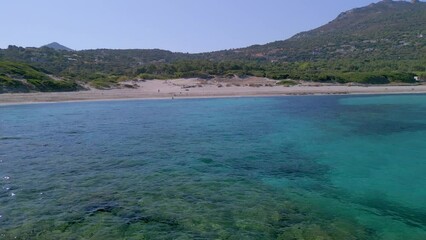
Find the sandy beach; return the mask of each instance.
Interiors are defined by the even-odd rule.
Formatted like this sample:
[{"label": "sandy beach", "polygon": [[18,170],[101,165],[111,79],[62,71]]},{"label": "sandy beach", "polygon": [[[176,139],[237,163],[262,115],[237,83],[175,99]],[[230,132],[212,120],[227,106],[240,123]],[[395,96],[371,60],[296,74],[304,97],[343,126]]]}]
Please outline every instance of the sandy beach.
[{"label": "sandy beach", "polygon": [[257,78],[253,77],[242,79],[213,79],[209,80],[197,79],[152,80],[139,80],[122,82],[119,87],[113,89],[103,90],[90,88],[86,91],[70,92],[60,92],[10,93],[0,94],[0,104],[4,105],[30,103],[49,102],[82,101],[108,100],[123,99],[168,99],[191,98],[228,97],[259,96],[312,95],[345,94],[381,94],[414,93],[426,93],[426,85],[380,85],[368,86],[345,84],[346,85],[327,84],[308,82],[301,82],[297,85],[291,86],[276,85],[277,81],[264,78]]}]

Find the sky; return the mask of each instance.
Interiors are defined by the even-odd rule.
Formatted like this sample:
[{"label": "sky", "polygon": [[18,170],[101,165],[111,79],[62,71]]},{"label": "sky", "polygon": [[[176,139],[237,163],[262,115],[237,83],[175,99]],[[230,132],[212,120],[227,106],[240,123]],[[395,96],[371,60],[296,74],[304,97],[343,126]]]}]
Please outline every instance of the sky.
[{"label": "sky", "polygon": [[29,47],[38,47],[52,42],[56,42],[76,50],[105,48],[116,49],[148,49],[157,48],[180,52],[196,53],[244,47],[256,44],[261,44],[286,39],[302,31],[310,30],[320,26],[336,18],[338,14],[356,7],[361,7],[379,1],[369,0],[210,0],[72,0],[68,1],[48,0],[17,0],[9,1],[5,0],[0,2],[1,13],[0,18],[0,48],[6,48],[10,45]]}]

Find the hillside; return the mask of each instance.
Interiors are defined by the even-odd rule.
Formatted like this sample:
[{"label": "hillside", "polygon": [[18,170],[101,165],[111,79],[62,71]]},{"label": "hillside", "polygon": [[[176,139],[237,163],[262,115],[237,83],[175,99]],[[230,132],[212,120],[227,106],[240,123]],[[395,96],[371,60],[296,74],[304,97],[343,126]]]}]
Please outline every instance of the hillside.
[{"label": "hillside", "polygon": [[51,77],[44,71],[40,69],[38,69],[26,64],[9,62],[0,62],[0,93],[17,92],[22,92],[39,91],[43,92],[62,91],[75,91],[81,89],[81,87],[75,83],[69,81],[65,81],[55,80]]},{"label": "hillside", "polygon": [[306,61],[340,59],[351,59],[396,60],[405,60],[424,59],[426,55],[426,2],[382,1],[365,7],[354,9],[340,14],[337,18],[325,25],[310,31],[300,33],[285,41],[279,41],[263,45],[259,45],[228,51],[223,51],[207,54],[212,58],[219,59],[226,58],[239,59],[243,58],[273,61]]},{"label": "hillside", "polygon": [[300,33],[289,39],[262,45],[257,45],[239,49],[197,54],[175,53],[169,51],[156,49],[141,50],[137,49],[121,50],[100,49],[79,51],[58,51],[63,45],[53,43],[41,48],[24,48],[10,45],[7,49],[0,49],[0,61],[25,63],[48,72],[62,79],[85,82],[97,87],[113,86],[119,81],[131,78],[169,78],[192,77],[210,78],[214,76],[256,76],[277,79],[300,79],[316,81],[341,82],[386,83],[395,81],[414,82],[414,75],[426,76],[426,2],[410,2],[385,0],[368,6],[351,10],[340,14],[337,18],[325,25],[313,30]]},{"label": "hillside", "polygon": [[92,50],[74,51],[70,52],[66,51],[58,51],[54,49],[46,47],[38,48],[24,48],[11,45],[6,49],[0,49],[0,60],[4,60],[18,62],[23,62],[45,69],[54,74],[64,76],[68,75],[73,76],[85,76],[88,74],[97,73],[121,75],[125,75],[132,74],[137,67],[145,65],[166,63],[184,59],[193,58],[190,54],[178,53],[174,53],[169,51],[156,49],[139,50],[139,49],[122,50],[100,49]]}]

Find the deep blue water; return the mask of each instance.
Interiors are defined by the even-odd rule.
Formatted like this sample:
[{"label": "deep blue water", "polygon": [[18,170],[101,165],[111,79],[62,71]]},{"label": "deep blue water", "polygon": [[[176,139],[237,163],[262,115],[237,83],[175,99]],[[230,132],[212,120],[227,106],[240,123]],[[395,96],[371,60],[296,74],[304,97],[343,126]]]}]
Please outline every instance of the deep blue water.
[{"label": "deep blue water", "polygon": [[426,95],[393,95],[389,96],[313,96],[248,98],[92,102],[0,106],[0,239],[143,239],[426,239]]}]

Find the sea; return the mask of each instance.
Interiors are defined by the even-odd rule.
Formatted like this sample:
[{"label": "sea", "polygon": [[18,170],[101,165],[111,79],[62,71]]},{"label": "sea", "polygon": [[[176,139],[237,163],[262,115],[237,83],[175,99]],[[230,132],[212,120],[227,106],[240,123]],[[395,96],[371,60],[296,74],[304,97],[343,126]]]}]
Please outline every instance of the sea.
[{"label": "sea", "polygon": [[332,95],[325,96],[249,97],[240,98],[140,100],[58,103],[0,106],[0,239],[331,239],[348,240],[353,239],[426,240],[426,95]]}]

